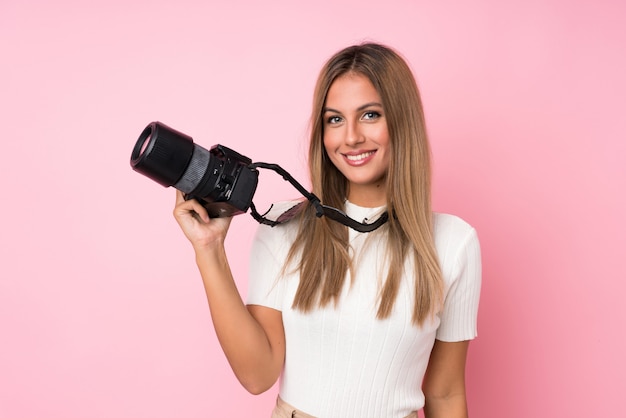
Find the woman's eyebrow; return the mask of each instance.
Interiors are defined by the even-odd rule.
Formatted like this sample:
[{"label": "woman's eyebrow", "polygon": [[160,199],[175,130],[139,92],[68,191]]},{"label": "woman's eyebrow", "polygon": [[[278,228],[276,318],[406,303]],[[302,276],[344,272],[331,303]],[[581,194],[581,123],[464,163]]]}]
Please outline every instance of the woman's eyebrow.
[{"label": "woman's eyebrow", "polygon": [[[381,107],[382,109],[382,104],[381,104],[377,102],[370,102],[360,106],[355,110],[357,111],[361,111],[371,107]],[[341,114],[341,112],[335,109],[328,107],[324,107],[323,109],[323,113],[330,112]]]},{"label": "woman's eyebrow", "polygon": [[358,107],[357,110],[357,111],[361,111],[366,109],[370,107],[381,107],[382,109],[382,104],[381,104],[377,102],[370,102],[368,103],[367,103]]}]

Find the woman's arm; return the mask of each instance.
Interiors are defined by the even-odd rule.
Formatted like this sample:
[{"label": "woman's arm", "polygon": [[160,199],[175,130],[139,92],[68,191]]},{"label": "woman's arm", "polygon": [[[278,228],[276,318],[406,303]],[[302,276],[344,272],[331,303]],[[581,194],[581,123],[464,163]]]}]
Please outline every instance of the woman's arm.
[{"label": "woman's arm", "polygon": [[252,393],[258,394],[268,390],[277,380],[282,370],[285,352],[284,332],[281,312],[270,308],[259,306],[245,306],[239,293],[232,275],[224,247],[224,240],[230,224],[230,218],[221,218],[209,219],[205,209],[195,200],[184,201],[182,193],[177,192],[176,206],[174,210],[174,216],[194,248],[197,263],[204,285],[216,334],[224,352],[236,376],[244,387]]},{"label": "woman's arm", "polygon": [[422,389],[426,398],[424,412],[426,418],[467,418],[468,416],[465,387],[465,368],[469,341],[455,342],[443,342],[435,339]]}]

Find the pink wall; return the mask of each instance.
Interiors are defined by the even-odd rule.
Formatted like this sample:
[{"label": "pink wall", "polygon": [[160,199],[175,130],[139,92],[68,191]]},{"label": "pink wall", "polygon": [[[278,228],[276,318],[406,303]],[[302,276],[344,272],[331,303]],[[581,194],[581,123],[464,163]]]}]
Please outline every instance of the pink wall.
[{"label": "pink wall", "polygon": [[[92,1],[3,1],[0,7],[0,114],[3,152],[0,172],[4,185],[0,223],[0,417],[148,417],[267,416],[276,391],[257,397],[245,393],[232,376],[214,335],[192,253],[171,215],[174,193],[131,171],[127,162],[136,137],[148,121],[161,120],[191,135],[204,147],[220,142],[262,161],[278,162],[304,181],[303,154],[312,86],[322,61],[342,46],[368,38],[389,43],[404,53],[414,68],[423,93],[435,156],[435,202],[437,210],[457,213],[478,227],[484,252],[484,279],[478,339],[471,345],[468,372],[469,400],[473,416],[485,418],[614,416],[621,408],[626,345],[622,334],[626,244],[626,108],[626,38],[623,26],[626,6],[617,0],[577,1],[333,1],[304,2]],[[249,216],[237,217],[228,243],[240,287],[245,293],[248,246],[255,223]],[[291,190],[273,191],[273,179],[262,177],[258,200],[292,197]]]}]

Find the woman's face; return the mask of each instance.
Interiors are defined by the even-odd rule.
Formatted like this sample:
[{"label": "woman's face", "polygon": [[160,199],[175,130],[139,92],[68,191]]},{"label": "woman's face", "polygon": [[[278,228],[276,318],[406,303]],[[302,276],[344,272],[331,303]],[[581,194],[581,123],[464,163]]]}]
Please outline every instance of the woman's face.
[{"label": "woman's face", "polygon": [[326,152],[332,162],[348,181],[348,199],[355,204],[368,207],[383,206],[386,201],[386,186],[385,179],[389,163],[389,137],[385,115],[380,96],[367,77],[356,73],[348,73],[337,78],[330,86],[322,114],[324,129],[323,141]]}]

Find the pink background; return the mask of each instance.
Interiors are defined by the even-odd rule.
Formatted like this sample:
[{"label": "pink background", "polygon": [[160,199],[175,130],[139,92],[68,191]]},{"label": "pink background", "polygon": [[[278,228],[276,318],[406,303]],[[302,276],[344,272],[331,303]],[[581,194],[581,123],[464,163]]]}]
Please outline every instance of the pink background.
[{"label": "pink background", "polygon": [[[334,1],[77,1],[2,1],[0,8],[0,106],[3,192],[0,227],[0,417],[149,417],[268,416],[277,390],[255,397],[246,393],[232,375],[215,338],[192,252],[171,216],[174,193],[131,171],[128,161],[135,139],[148,122],[158,119],[189,134],[205,148],[221,142],[259,161],[277,162],[305,182],[304,157],[308,114],[314,80],[324,60],[339,48],[366,39],[389,43],[408,57],[422,90],[434,150],[436,210],[458,214],[477,227],[483,247],[484,277],[478,339],[471,344],[467,377],[471,415],[484,418],[616,416],[623,407],[626,342],[623,334],[626,242],[626,107],[626,32],[623,25],[626,7],[620,0],[572,1]],[[227,244],[242,293],[246,290],[247,254],[255,223],[248,215],[236,218]],[[264,173],[255,200],[266,202],[295,196],[291,189]]]}]

